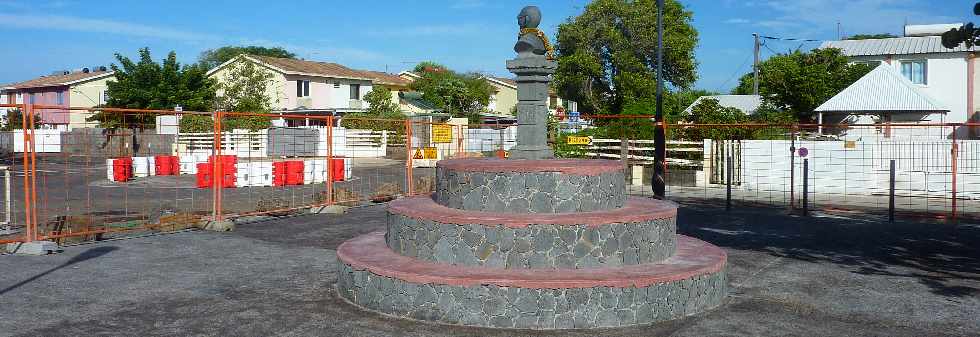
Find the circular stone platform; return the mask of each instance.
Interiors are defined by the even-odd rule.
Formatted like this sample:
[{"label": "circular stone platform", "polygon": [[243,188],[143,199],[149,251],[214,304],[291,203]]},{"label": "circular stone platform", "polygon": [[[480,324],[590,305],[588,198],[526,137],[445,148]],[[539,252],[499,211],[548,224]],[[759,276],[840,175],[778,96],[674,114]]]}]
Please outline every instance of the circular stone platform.
[{"label": "circular stone platform", "polygon": [[631,198],[621,209],[567,214],[508,214],[460,210],[439,205],[426,195],[393,201],[389,204],[386,237],[388,247],[398,254],[423,260],[459,265],[511,268],[556,268],[569,269],[622,266],[659,262],[671,256],[675,250],[676,204],[647,198]]},{"label": "circular stone platform", "polygon": [[424,261],[400,255],[387,248],[383,232],[375,232],[351,240],[338,247],[337,255],[342,265],[338,275],[337,291],[341,297],[364,308],[398,317],[452,324],[504,328],[557,329],[612,327],[659,322],[697,313],[720,305],[726,293],[725,268],[727,257],[724,251],[703,241],[678,235],[676,255],[660,263],[610,268],[597,268],[585,270],[553,270],[549,271],[459,266]]},{"label": "circular stone platform", "polygon": [[467,210],[516,213],[565,213],[615,209],[623,206],[626,199],[626,190],[622,162],[606,160],[513,160],[490,158],[447,159],[438,162],[435,199],[437,203],[452,208]]}]

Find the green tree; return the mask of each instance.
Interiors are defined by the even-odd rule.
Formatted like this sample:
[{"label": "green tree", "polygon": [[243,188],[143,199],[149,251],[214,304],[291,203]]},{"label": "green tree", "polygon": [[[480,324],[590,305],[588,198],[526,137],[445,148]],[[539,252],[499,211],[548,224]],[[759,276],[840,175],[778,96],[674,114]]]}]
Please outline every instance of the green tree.
[{"label": "green tree", "polygon": [[226,46],[215,49],[210,49],[201,53],[197,63],[206,69],[212,69],[230,60],[239,55],[244,54],[285,58],[296,58],[295,54],[280,47],[243,46],[242,46]]},{"label": "green tree", "polygon": [[[561,96],[579,103],[579,109],[584,113],[621,113],[627,105],[640,101],[648,101],[656,95],[657,15],[655,0],[595,0],[588,5],[580,16],[570,19],[558,27],[556,49],[559,65],[554,77],[554,87]],[[698,42],[698,33],[691,23],[693,15],[677,0],[666,0],[664,14],[664,79],[668,85],[677,88],[687,88],[697,79],[694,49]]]},{"label": "green tree", "polygon": [[[687,122],[695,124],[734,124],[745,123],[749,121],[749,117],[742,111],[736,108],[721,106],[717,100],[712,98],[705,98],[700,101],[693,107],[689,115],[685,118]],[[751,134],[751,129],[739,126],[726,127],[722,126],[710,126],[706,127],[693,126],[684,128],[684,137],[691,140],[713,139],[718,140],[724,140],[747,139]]]},{"label": "green tree", "polygon": [[[773,105],[776,109],[791,113],[799,121],[811,121],[814,109],[872,70],[871,66],[864,64],[851,64],[846,56],[839,49],[827,48],[804,52],[796,51],[791,53],[776,55],[760,63],[759,70],[760,74],[759,91],[764,101]],[[733,94],[752,94],[753,74],[749,73],[740,78],[739,85],[733,90]]]},{"label": "green tree", "polygon": [[493,91],[492,87],[480,74],[472,73],[460,74],[434,62],[423,62],[416,66],[415,72],[422,77],[412,83],[411,88],[416,91],[422,93],[422,99],[432,104],[455,117],[466,117],[472,122],[479,122],[479,114],[485,111],[485,107],[489,104],[489,99]]},{"label": "green tree", "polygon": [[[3,121],[3,125],[0,127],[0,131],[10,131],[15,129],[19,129],[23,128],[24,122],[24,114],[20,108],[13,108],[6,111],[6,115]],[[34,117],[35,122],[35,126],[41,125],[41,117],[39,113],[35,112]]]},{"label": "green tree", "polygon": [[878,39],[893,38],[897,38],[898,36],[888,33],[883,33],[879,34],[858,34],[847,37],[843,40],[857,40]]},{"label": "green tree", "polygon": [[[245,113],[258,113],[267,114],[272,111],[272,99],[268,94],[268,88],[274,76],[252,62],[244,61],[233,65],[227,76],[218,83],[217,87],[221,95],[217,97],[217,109],[223,111]],[[247,129],[253,131],[270,127],[272,122],[269,117],[259,116],[231,116],[223,118],[222,128],[227,130],[240,129]]]},{"label": "green tree", "polygon": [[399,111],[399,105],[393,101],[391,89],[381,85],[375,85],[370,92],[369,92],[364,96],[364,100],[369,103],[368,113],[375,115],[388,115]]},{"label": "green tree", "polygon": [[[215,85],[213,80],[207,78],[205,69],[197,65],[181,66],[176,60],[176,54],[171,51],[161,64],[154,61],[148,48],[141,48],[139,52],[139,60],[135,62],[117,52],[115,56],[119,64],[111,65],[116,80],[107,82],[107,93],[109,97],[105,106],[117,108],[152,109],[171,110],[178,105],[189,111],[208,111],[214,106],[215,96]],[[126,114],[104,112],[95,113],[86,120],[99,122],[101,127],[109,129],[123,127],[145,128],[154,124],[154,114]]]}]

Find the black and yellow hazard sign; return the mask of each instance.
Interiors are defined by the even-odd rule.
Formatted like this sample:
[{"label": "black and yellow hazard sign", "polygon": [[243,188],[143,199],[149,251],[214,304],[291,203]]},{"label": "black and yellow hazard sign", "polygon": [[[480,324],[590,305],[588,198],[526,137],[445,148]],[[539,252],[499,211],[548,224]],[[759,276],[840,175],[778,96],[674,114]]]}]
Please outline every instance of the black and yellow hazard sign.
[{"label": "black and yellow hazard sign", "polygon": [[413,159],[424,159],[422,149],[416,149],[416,150],[413,156]]}]

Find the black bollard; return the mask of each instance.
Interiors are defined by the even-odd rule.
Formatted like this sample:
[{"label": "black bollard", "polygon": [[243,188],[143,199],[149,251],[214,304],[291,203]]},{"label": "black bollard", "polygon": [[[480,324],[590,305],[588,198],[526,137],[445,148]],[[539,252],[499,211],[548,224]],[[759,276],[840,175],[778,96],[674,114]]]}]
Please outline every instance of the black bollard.
[{"label": "black bollard", "polygon": [[732,182],[733,168],[733,159],[730,154],[727,158],[727,166],[726,177],[727,175],[726,182],[727,180],[726,189],[726,211],[730,211],[731,209]]},{"label": "black bollard", "polygon": [[803,208],[803,216],[808,216],[808,194],[809,190],[808,189],[809,185],[808,178],[809,174],[808,173],[808,159],[804,159],[803,164],[803,194],[802,198]]},{"label": "black bollard", "polygon": [[895,191],[896,169],[896,161],[891,159],[890,164],[890,168],[889,191],[889,222],[892,223],[894,222],[895,208]]}]

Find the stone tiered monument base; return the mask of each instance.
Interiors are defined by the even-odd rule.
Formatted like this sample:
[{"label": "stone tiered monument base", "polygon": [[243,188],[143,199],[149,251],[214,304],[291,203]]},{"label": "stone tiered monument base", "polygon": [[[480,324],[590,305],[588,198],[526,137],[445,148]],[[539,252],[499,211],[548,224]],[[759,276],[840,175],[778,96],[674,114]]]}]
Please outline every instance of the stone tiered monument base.
[{"label": "stone tiered monument base", "polygon": [[368,234],[343,243],[337,251],[341,266],[336,289],[341,297],[361,307],[392,316],[450,324],[503,328],[556,329],[611,327],[653,323],[693,314],[718,306],[726,295],[725,252],[706,242],[676,234],[676,204],[645,198],[627,198],[619,161],[460,159],[442,161],[438,164],[436,194],[398,200],[389,204],[387,231]]}]

